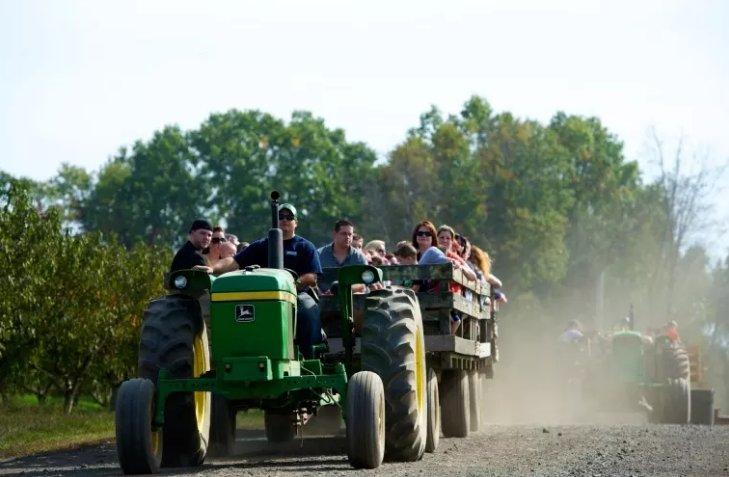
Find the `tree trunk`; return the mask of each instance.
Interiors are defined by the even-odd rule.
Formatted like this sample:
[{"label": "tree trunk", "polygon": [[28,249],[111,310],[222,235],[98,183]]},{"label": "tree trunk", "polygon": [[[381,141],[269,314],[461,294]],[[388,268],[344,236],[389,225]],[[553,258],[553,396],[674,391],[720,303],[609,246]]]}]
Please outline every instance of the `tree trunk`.
[{"label": "tree trunk", "polygon": [[64,413],[69,414],[71,413],[76,403],[78,387],[68,382],[66,387],[64,390]]}]

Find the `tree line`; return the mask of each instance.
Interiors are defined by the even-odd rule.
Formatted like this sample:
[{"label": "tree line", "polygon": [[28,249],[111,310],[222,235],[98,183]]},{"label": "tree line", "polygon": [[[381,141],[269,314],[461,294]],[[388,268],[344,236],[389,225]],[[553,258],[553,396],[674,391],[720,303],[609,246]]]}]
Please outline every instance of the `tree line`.
[{"label": "tree line", "polygon": [[[275,188],[299,208],[299,233],[320,246],[328,241],[333,223],[344,216],[354,221],[366,240],[382,239],[391,244],[408,238],[414,224],[425,218],[450,225],[488,251],[513,300],[508,313],[515,320],[529,320],[537,328],[554,327],[571,318],[607,326],[634,306],[637,323],[647,326],[675,319],[709,348],[724,352],[729,330],[729,317],[725,316],[729,262],[711,267],[703,247],[687,247],[686,229],[696,225],[682,221],[692,204],[700,203],[705,177],[688,176],[667,164],[658,180],[648,182],[636,163],[625,158],[621,141],[597,119],[557,112],[548,123],[518,118],[508,112],[496,113],[483,97],[470,97],[457,114],[446,115],[432,106],[383,159],[364,143],[348,141],[343,130],[330,128],[310,112],[294,112],[288,121],[263,112],[234,110],[213,114],[198,127],[187,131],[170,125],[116,153],[96,172],[65,163],[50,181],[38,182],[0,175],[8,217],[25,208],[38,212],[13,219],[15,226],[38,227],[40,240],[26,243],[34,252],[21,258],[10,252],[4,259],[10,267],[36,256],[57,261],[51,266],[27,265],[14,272],[18,284],[32,282],[38,288],[14,288],[25,300],[3,291],[1,332],[22,318],[41,327],[63,320],[94,323],[80,340],[90,339],[100,328],[117,326],[130,357],[114,356],[127,371],[133,368],[136,326],[146,299],[160,293],[161,277],[174,246],[181,245],[191,220],[199,216],[227,224],[227,229],[248,242],[263,235],[268,226],[267,193]],[[3,251],[18,251],[17,237],[2,223]],[[28,353],[27,347],[0,341],[0,357]],[[142,276],[123,272],[136,266],[146,269]],[[71,252],[83,242],[88,253]],[[98,301],[90,301],[86,293],[97,293]],[[94,289],[103,275],[104,290]],[[52,309],[63,296],[64,308]],[[104,344],[95,347],[103,354]]]}]

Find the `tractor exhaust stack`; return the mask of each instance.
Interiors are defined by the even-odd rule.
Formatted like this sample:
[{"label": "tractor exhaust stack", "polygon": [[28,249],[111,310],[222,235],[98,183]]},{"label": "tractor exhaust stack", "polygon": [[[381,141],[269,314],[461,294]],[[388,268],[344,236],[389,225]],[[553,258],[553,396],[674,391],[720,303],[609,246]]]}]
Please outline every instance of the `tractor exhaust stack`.
[{"label": "tractor exhaust stack", "polygon": [[278,200],[280,196],[280,192],[273,190],[270,195],[271,199],[270,201],[272,222],[272,226],[268,233],[268,268],[283,269],[283,238],[282,231],[279,227],[278,216],[278,209],[279,205]]}]

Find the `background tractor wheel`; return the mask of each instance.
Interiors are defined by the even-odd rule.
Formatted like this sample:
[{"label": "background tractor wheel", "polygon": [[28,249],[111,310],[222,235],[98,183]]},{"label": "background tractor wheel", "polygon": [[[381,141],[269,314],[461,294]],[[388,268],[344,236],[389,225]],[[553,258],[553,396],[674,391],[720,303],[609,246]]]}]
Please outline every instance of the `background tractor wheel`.
[{"label": "background tractor wheel", "polygon": [[162,450],[162,434],[160,430],[152,430],[152,424],[155,406],[154,385],[150,380],[137,378],[124,382],[119,389],[115,406],[116,414],[116,439],[118,458],[124,474],[141,474],[158,473],[160,465]]},{"label": "background tractor wheel", "polygon": [[687,350],[682,345],[674,345],[670,347],[665,347],[656,351],[659,352],[659,374],[656,378],[660,381],[667,379],[690,379],[690,362]]},{"label": "background tractor wheel", "polygon": [[351,465],[356,468],[377,468],[383,461],[385,449],[385,394],[381,378],[375,373],[367,371],[362,371],[353,375],[348,384],[346,402],[346,429],[348,458]]},{"label": "background tractor wheel", "polygon": [[479,431],[480,425],[481,386],[480,377],[477,371],[473,370],[468,372],[469,398],[470,431],[475,432]]},{"label": "background tractor wheel", "polygon": [[690,411],[691,405],[690,398],[691,396],[690,383],[687,379],[682,378],[678,379],[671,379],[669,384],[662,388],[661,422],[668,424],[686,424],[690,423]]},{"label": "background tractor wheel", "polygon": [[439,397],[437,375],[433,369],[429,367],[427,381],[427,404],[428,408],[427,415],[427,437],[425,451],[431,453],[435,451],[438,447],[441,430],[441,422]]},{"label": "background tractor wheel", "polygon": [[375,372],[381,378],[384,385],[386,405],[386,454],[388,459],[399,461],[414,461],[420,459],[424,453],[427,437],[427,399],[425,350],[422,320],[417,299],[412,290],[399,287],[389,287],[372,293],[367,298],[362,330],[362,370]]},{"label": "background tractor wheel", "polygon": [[279,443],[292,441],[296,435],[296,426],[293,421],[293,414],[290,412],[279,412],[267,410],[264,413],[264,418],[265,430],[268,442],[275,443]]},{"label": "background tractor wheel", "polygon": [[656,420],[661,423],[686,424],[690,422],[691,401],[690,376],[690,363],[688,353],[684,347],[679,344],[672,344],[664,340],[656,343],[655,348],[657,359],[657,381],[667,383],[658,389],[656,402],[658,410]]},{"label": "background tractor wheel", "polygon": [[691,423],[699,425],[714,425],[714,389],[691,389]]},{"label": "background tractor wheel", "polygon": [[236,410],[232,407],[227,399],[220,395],[212,395],[212,414],[210,436],[210,441],[208,455],[215,457],[224,457],[233,454],[235,449],[236,419]]},{"label": "background tractor wheel", "polygon": [[462,370],[444,370],[441,382],[441,424],[444,437],[467,437],[470,425],[470,418],[469,385],[467,373]]},{"label": "background tractor wheel", "polygon": [[[152,381],[156,385],[160,368],[166,368],[174,378],[197,377],[210,369],[207,333],[198,302],[192,298],[179,295],[171,295],[151,302],[146,312],[141,332],[139,356],[139,375]],[[210,425],[210,394],[203,392],[172,394],[167,400],[165,408],[165,422],[163,430],[162,466],[200,466],[206,456]]]}]

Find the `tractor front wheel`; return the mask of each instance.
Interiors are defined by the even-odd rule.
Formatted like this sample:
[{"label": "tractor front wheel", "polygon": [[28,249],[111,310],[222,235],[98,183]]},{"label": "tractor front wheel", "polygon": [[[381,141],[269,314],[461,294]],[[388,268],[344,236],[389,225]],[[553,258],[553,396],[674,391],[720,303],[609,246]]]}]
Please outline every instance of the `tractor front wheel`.
[{"label": "tractor front wheel", "polygon": [[353,375],[347,386],[346,407],[346,421],[347,453],[350,464],[356,468],[366,468],[371,469],[379,467],[383,460],[385,451],[385,393],[381,378],[375,373],[368,371],[362,371]]},{"label": "tractor front wheel", "polygon": [[159,472],[162,454],[162,429],[154,429],[152,425],[155,406],[155,386],[149,379],[136,378],[124,382],[119,389],[115,407],[116,437],[117,451],[120,464],[125,474],[147,474]]}]

